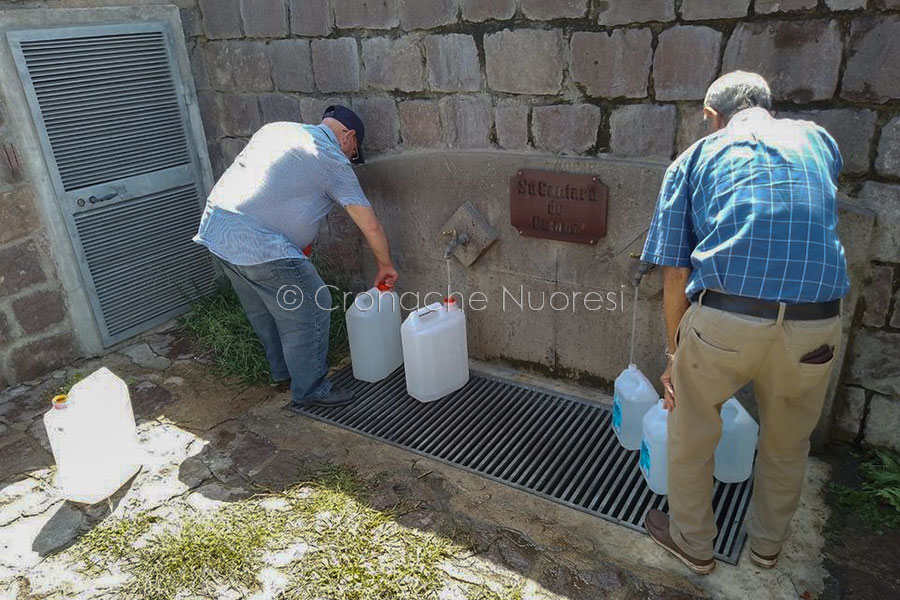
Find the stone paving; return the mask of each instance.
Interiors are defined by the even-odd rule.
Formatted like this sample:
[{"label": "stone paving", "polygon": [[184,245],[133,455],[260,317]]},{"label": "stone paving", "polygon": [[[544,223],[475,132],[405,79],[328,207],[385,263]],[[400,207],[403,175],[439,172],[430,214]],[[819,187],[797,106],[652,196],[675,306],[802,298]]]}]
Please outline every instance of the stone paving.
[{"label": "stone paving", "polygon": [[[80,536],[105,519],[148,511],[170,521],[184,514],[209,510],[265,489],[284,489],[325,464],[348,464],[379,481],[370,502],[378,510],[401,504],[412,508],[397,518],[403,525],[425,531],[467,530],[477,550],[473,556],[444,563],[448,583],[440,596],[441,600],[462,599],[469,584],[521,586],[525,599],[752,598],[815,598],[822,592],[827,574],[822,565],[822,527],[829,514],[819,493],[828,476],[826,465],[813,459],[794,534],[779,568],[765,573],[753,568],[745,556],[738,567],[720,564],[711,577],[694,577],[643,535],[442,464],[284,410],[288,395],[267,387],[247,387],[217,376],[204,356],[196,356],[176,330],[154,334],[103,358],[81,361],[40,381],[12,388],[0,394],[0,599],[115,597],[126,576],[114,571],[91,579],[73,568],[64,550]],[[50,397],[73,373],[87,373],[105,365],[129,382],[141,443],[147,457],[143,470],[108,502],[88,507],[62,501],[53,486],[53,464],[41,418]],[[254,597],[278,597],[278,578]],[[272,568],[290,563],[292,557],[276,556]]]}]

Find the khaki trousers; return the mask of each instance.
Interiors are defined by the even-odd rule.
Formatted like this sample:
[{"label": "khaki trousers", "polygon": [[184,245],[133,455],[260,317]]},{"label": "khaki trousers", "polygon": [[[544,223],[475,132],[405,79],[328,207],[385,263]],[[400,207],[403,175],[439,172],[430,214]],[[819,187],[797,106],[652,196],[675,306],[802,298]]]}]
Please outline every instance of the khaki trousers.
[{"label": "khaki trousers", "polygon": [[671,537],[681,549],[696,559],[712,559],[717,528],[712,508],[714,452],[722,432],[721,405],[745,384],[753,380],[760,418],[760,434],[752,498],[746,522],[750,545],[759,555],[777,555],[789,534],[789,524],[799,503],[811,435],[820,415],[834,359],[824,364],[800,364],[800,357],[826,343],[837,348],[841,337],[841,317],[810,321],[783,320],[784,306],[776,320],[746,316],[702,306],[702,298],[690,306],[679,324],[672,379],[676,404],[668,419],[668,495]]}]

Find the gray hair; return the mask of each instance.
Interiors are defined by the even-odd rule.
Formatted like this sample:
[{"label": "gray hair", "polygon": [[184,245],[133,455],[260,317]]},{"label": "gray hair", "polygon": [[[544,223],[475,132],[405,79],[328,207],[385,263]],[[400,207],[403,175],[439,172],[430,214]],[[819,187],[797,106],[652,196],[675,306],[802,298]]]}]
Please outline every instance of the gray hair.
[{"label": "gray hair", "polygon": [[758,74],[744,71],[733,71],[715,80],[708,89],[704,101],[704,106],[713,109],[725,119],[729,119],[738,112],[747,108],[760,107],[770,111],[772,107],[772,98],[769,86],[765,79]]}]

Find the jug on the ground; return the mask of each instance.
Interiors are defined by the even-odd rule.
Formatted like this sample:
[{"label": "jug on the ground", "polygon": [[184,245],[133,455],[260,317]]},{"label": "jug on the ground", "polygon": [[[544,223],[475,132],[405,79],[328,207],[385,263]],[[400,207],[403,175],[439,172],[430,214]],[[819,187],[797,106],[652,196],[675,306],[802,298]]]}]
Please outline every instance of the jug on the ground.
[{"label": "jug on the ground", "polygon": [[469,378],[465,315],[452,296],[442,303],[434,303],[410,313],[401,328],[401,333],[407,390],[409,395],[423,403],[437,400],[464,386]]},{"label": "jug on the ground", "polygon": [[722,405],[720,414],[723,422],[722,435],[715,451],[715,462],[714,477],[724,483],[737,483],[747,480],[752,473],[759,432],[759,426],[738,400],[732,397]]},{"label": "jug on the ground", "polygon": [[346,314],[346,319],[353,375],[358,381],[375,382],[382,380],[403,364],[403,353],[401,345],[401,317],[399,295],[382,284],[358,295]]},{"label": "jug on the ground", "polygon": [[661,399],[649,409],[643,419],[643,431],[639,462],[641,471],[650,489],[656,494],[665,495],[667,491],[667,426],[668,412],[664,407]]},{"label": "jug on the ground", "polygon": [[93,504],[111,496],[140,469],[142,458],[138,445],[135,421],[126,383],[106,368],[101,368],[73,386],[67,395],[53,398],[53,407],[43,416],[52,453],[57,466],[57,483],[63,497],[73,502]]},{"label": "jug on the ground", "polygon": [[612,418],[612,426],[620,444],[628,450],[636,450],[640,448],[644,415],[659,399],[658,394],[644,374],[639,370],[635,364],[631,364],[615,379],[614,392],[614,400]]}]

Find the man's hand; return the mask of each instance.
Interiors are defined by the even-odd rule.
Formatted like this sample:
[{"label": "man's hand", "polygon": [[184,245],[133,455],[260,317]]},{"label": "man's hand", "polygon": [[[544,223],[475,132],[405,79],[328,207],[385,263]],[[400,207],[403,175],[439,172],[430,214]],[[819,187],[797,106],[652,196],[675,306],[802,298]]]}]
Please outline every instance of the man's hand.
[{"label": "man's hand", "polygon": [[672,382],[672,374],[673,362],[669,361],[665,370],[660,378],[664,390],[663,407],[667,410],[672,411],[675,407],[675,391]]},{"label": "man's hand", "polygon": [[388,289],[393,289],[395,286],[399,275],[393,265],[387,265],[385,266],[380,266],[375,278],[374,286],[378,287],[381,283],[388,287]]}]

